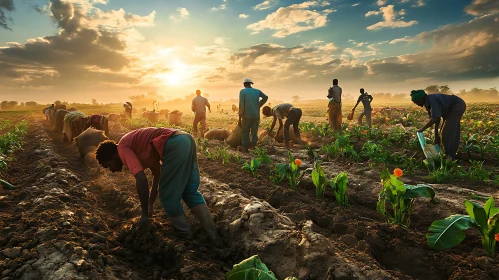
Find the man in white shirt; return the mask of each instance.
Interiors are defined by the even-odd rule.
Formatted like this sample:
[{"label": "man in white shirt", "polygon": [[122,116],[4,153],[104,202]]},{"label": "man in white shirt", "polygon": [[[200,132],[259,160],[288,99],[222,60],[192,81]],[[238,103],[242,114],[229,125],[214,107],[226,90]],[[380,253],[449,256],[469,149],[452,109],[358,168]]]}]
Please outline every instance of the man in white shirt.
[{"label": "man in white shirt", "polygon": [[201,132],[200,137],[202,138],[204,137],[204,133],[206,130],[206,106],[211,114],[211,108],[207,98],[201,96],[201,92],[200,90],[196,90],[196,95],[197,95],[192,101],[192,110],[195,114],[194,120],[193,123],[193,135],[194,137],[198,137],[198,123],[201,123]]}]

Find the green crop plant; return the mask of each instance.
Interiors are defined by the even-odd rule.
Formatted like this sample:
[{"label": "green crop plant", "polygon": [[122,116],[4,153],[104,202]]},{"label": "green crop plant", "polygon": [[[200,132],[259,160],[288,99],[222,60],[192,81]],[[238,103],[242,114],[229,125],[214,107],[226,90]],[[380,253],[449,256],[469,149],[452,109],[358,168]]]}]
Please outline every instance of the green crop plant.
[{"label": "green crop plant", "polygon": [[348,182],[347,172],[341,172],[333,179],[329,181],[331,188],[332,188],[337,201],[341,206],[349,206],[348,196],[346,194]]},{"label": "green crop plant", "polygon": [[242,169],[248,172],[254,177],[258,176],[257,175],[257,170],[260,165],[260,162],[256,159],[252,159],[249,163],[247,162],[244,163],[242,167]]},{"label": "green crop plant", "polygon": [[472,180],[481,182],[486,181],[490,178],[491,174],[491,172],[486,169],[483,165],[484,161],[475,161],[471,160],[471,165],[468,170],[467,173],[468,178]]},{"label": "green crop plant", "polygon": [[435,250],[440,250],[450,248],[455,246],[462,242],[466,236],[465,231],[470,228],[474,228],[478,229],[481,235],[482,246],[489,257],[494,257],[495,253],[496,241],[499,236],[499,209],[494,206],[494,198],[490,197],[483,206],[475,202],[465,200],[465,207],[468,215],[463,215],[459,214],[450,216],[445,219],[434,221],[430,227],[426,236],[428,245]]},{"label": "green crop plant", "polygon": [[216,147],[215,155],[215,159],[222,159],[222,164],[225,164],[223,165],[230,163],[231,153],[224,147],[218,146],[220,147]]},{"label": "green crop plant", "polygon": [[301,165],[301,160],[297,159],[294,159],[294,158],[290,152],[288,150],[288,163],[283,164],[279,163],[276,168],[277,172],[283,176],[287,177],[290,185],[291,190],[295,190],[301,179],[304,175],[306,173],[302,172],[301,176],[300,173],[299,168]]},{"label": "green crop plant", "polygon": [[272,158],[268,155],[268,151],[266,149],[258,147],[256,147],[254,151],[254,152],[257,156],[257,159],[263,164],[267,164],[272,163]]},{"label": "green crop plant", "polygon": [[313,184],[315,185],[316,189],[316,194],[317,198],[323,198],[325,192],[326,186],[328,182],[327,182],[323,168],[321,166],[317,160],[316,162],[315,160],[313,169],[311,175]]},{"label": "green crop plant", "polygon": [[[407,185],[400,181],[397,176],[390,174],[385,167],[380,175],[381,181],[381,188],[377,205],[377,210],[387,218],[389,223],[401,225],[407,229],[410,225],[410,219],[412,212],[412,207],[415,200],[419,197],[430,198],[432,203],[438,203],[435,199],[435,193],[434,189],[427,185],[419,184],[417,186]],[[388,204],[389,209],[386,208]],[[400,176],[402,174],[396,174]]]}]

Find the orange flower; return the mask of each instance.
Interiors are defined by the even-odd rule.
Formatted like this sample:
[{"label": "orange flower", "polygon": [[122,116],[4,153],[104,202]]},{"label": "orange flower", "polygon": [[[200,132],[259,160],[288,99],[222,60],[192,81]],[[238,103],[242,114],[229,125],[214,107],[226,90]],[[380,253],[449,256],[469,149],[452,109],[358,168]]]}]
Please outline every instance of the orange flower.
[{"label": "orange flower", "polygon": [[302,165],[302,161],[299,159],[295,159],[295,161],[294,161],[297,166],[300,167]]},{"label": "orange flower", "polygon": [[495,240],[498,241],[499,241],[499,234],[496,234],[495,236]]},{"label": "orange flower", "polygon": [[396,168],[393,173],[395,173],[393,174],[397,177],[401,177],[403,175],[403,171],[399,168]]}]

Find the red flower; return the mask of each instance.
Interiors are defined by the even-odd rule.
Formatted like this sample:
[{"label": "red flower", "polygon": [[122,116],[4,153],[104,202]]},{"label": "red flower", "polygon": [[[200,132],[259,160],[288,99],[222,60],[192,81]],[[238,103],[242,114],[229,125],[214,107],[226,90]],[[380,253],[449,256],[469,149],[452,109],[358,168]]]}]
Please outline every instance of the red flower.
[{"label": "red flower", "polygon": [[403,175],[403,171],[399,168],[396,168],[393,173],[395,173],[393,174],[397,177],[401,177]]},{"label": "red flower", "polygon": [[496,234],[495,236],[495,240],[498,241],[499,241],[499,234]]},{"label": "red flower", "polygon": [[295,161],[294,161],[297,166],[300,167],[302,165],[302,161],[299,159],[295,159]]}]

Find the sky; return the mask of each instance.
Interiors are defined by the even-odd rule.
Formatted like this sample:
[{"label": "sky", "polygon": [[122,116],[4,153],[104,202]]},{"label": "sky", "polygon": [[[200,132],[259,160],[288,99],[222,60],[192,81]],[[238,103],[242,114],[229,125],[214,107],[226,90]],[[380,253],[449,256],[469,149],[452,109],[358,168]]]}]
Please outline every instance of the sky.
[{"label": "sky", "polygon": [[499,0],[331,0],[327,1],[241,0],[38,0],[0,0],[0,100],[51,102],[55,99],[88,103],[93,97],[99,102],[123,102],[133,95],[155,93],[166,99],[181,98],[199,89],[213,100],[237,98],[245,77],[251,78],[255,86],[271,98],[288,101],[296,94],[302,99],[324,99],[333,78],[337,78],[345,94],[357,95],[360,87],[371,93],[382,92],[405,93],[434,84],[447,84],[456,92],[462,89],[499,87]]}]

